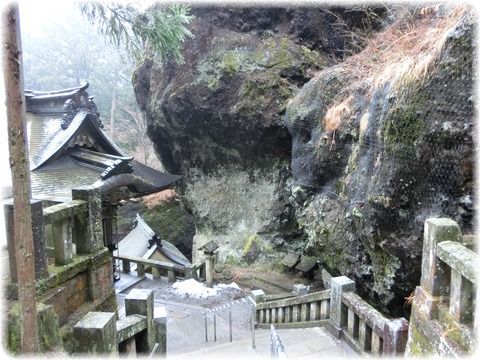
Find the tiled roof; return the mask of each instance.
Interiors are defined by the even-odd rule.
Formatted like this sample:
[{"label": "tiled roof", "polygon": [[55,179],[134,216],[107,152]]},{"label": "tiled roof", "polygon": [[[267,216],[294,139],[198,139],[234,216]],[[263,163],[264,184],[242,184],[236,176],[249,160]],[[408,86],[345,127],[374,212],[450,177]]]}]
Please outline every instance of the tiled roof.
[{"label": "tiled roof", "polygon": [[118,244],[118,251],[120,256],[131,256],[135,257],[148,258],[152,255],[154,251],[159,251],[165,256],[178,264],[186,266],[190,266],[191,264],[185,256],[171,243],[165,240],[161,240],[161,245],[163,246],[157,247],[154,243],[149,250],[149,240],[151,240],[155,234],[154,232],[137,213],[135,221],[135,226]]},{"label": "tiled roof", "polygon": [[[75,188],[98,187],[101,193],[106,193],[117,187],[125,186],[133,193],[147,194],[165,189],[180,179],[181,176],[164,173],[144,165],[125,154],[106,134],[101,128],[96,107],[92,100],[85,91],[88,85],[54,92],[44,92],[26,91],[27,107],[27,135],[29,150],[33,198],[48,199],[55,201],[68,201],[71,197],[71,190]],[[69,106],[63,107],[63,102],[68,102]],[[64,115],[62,111],[69,111]]]}]

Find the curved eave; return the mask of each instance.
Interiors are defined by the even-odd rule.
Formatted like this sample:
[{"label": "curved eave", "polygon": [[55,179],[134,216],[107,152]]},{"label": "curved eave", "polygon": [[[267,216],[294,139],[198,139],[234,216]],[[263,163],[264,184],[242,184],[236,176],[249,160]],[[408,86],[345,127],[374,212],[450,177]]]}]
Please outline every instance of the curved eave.
[{"label": "curved eave", "polygon": [[161,191],[169,187],[182,178],[182,176],[166,174],[163,173],[162,180],[156,183],[153,183],[133,173],[123,173],[108,178],[104,180],[99,180],[97,181],[89,187],[99,189],[100,193],[104,194],[108,193],[114,189],[124,186],[128,188],[131,192],[144,194]]}]

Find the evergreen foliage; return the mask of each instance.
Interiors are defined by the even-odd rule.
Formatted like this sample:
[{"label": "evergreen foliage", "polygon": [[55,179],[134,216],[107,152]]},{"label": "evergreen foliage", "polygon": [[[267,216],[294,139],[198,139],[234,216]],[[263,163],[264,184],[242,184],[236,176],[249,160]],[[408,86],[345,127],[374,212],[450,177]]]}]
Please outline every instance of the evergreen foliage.
[{"label": "evergreen foliage", "polygon": [[180,50],[182,42],[194,35],[184,26],[193,20],[194,16],[189,14],[190,8],[185,5],[171,5],[167,7],[158,4],[150,6],[144,10],[140,9],[137,4],[124,4],[116,2],[83,2],[79,4],[81,11],[88,20],[97,27],[100,33],[107,38],[117,47],[122,47],[138,60],[144,55],[144,51],[148,51],[164,61],[171,55],[179,63],[183,63],[183,58]]}]

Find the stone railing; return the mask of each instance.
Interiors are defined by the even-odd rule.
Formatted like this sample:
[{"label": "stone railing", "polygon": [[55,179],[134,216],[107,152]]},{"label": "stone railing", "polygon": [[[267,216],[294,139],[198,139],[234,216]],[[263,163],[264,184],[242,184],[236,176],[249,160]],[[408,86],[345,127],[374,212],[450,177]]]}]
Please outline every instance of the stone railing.
[{"label": "stone railing", "polygon": [[[474,319],[474,306],[476,295],[474,283],[476,285],[476,261],[477,255],[473,252],[458,242],[448,241],[437,244],[437,257],[440,261],[439,266],[448,267],[450,271],[450,294],[448,302],[449,313],[454,321],[459,324],[472,324]],[[444,273],[448,273],[447,269]]]},{"label": "stone railing", "polygon": [[[85,218],[87,213],[87,205],[85,200],[73,200],[72,202],[53,205],[44,209],[43,214],[45,229],[45,234],[47,245],[47,254],[49,258],[54,258],[56,265],[65,265],[73,260],[74,251],[73,249],[74,239],[84,238],[81,233],[84,228],[80,226],[75,226],[82,222],[79,219]],[[76,244],[75,246],[75,254],[76,252]]]},{"label": "stone railing", "polygon": [[478,323],[475,310],[477,285],[475,274],[477,267],[478,255],[467,247],[472,246],[468,236],[463,236],[457,223],[450,219],[444,218],[431,218],[425,222],[422,265],[422,273],[420,285],[416,289],[412,306],[411,325],[407,348],[407,355],[445,356],[459,356],[471,354],[476,350],[477,344],[475,333],[478,329]]},{"label": "stone railing", "polygon": [[286,299],[257,303],[257,319],[259,327],[265,327],[273,324],[277,327],[290,328],[295,327],[300,328],[321,326],[327,329],[338,338],[342,338],[360,353],[391,356],[404,354],[408,333],[408,322],[405,318],[389,319],[376,310],[355,293],[355,282],[344,276],[331,278],[331,289]]},{"label": "stone railing", "polygon": [[359,352],[375,355],[392,356],[403,355],[405,349],[408,336],[408,321],[404,318],[389,319],[376,310],[359,296],[354,293],[355,283],[347,277],[332,278],[331,284],[332,290],[332,314],[330,324],[333,328],[333,332],[341,333],[343,338],[355,349]]},{"label": "stone railing", "polygon": [[116,320],[116,312],[89,312],[73,327],[73,335],[76,345],[74,353],[88,355],[133,355],[131,354],[165,356],[166,352],[167,319],[165,307],[154,308],[153,289],[133,289],[125,299],[125,305],[126,317]]},{"label": "stone railing", "polygon": [[177,277],[190,278],[196,278],[196,267],[189,267],[156,260],[146,259],[137,257],[123,256],[113,256],[114,259],[122,261],[122,271],[129,273],[131,270],[131,263],[136,263],[136,268],[137,276],[144,276],[146,267],[150,267],[152,271],[152,275],[154,279],[160,278],[162,273],[166,273],[168,277],[168,281],[172,283],[176,281]]},{"label": "stone railing", "polygon": [[[115,292],[113,287],[112,262],[107,248],[103,246],[103,231],[101,217],[101,199],[98,190],[80,190],[72,190],[72,201],[43,208],[43,201],[31,200],[32,228],[34,250],[35,278],[37,309],[42,309],[42,313],[47,314],[51,321],[44,323],[46,317],[39,312],[39,338],[48,339],[51,333],[59,333],[61,329],[67,334],[73,320],[87,312],[98,308],[116,310]],[[13,205],[5,204],[5,212],[11,282],[6,283],[8,298],[17,299],[16,285],[18,277],[16,273],[16,262],[13,238]],[[46,341],[45,346],[41,345],[42,351],[51,351]],[[8,348],[14,350],[15,344],[9,340]],[[55,343],[63,343],[61,339]]]},{"label": "stone railing", "polygon": [[313,326],[320,326],[319,322],[329,319],[330,305],[330,289],[322,291],[286,299],[257,303],[257,319],[259,327],[269,327],[271,323],[279,327],[294,327],[296,323],[301,323],[301,327],[307,327],[309,324]]},{"label": "stone railing", "polygon": [[[48,258],[54,259],[55,265],[62,266],[71,263],[75,254],[84,255],[93,254],[103,247],[103,231],[101,223],[101,201],[99,191],[85,190],[72,190],[73,201],[43,208],[41,200],[31,200],[32,224],[32,231],[33,235],[36,279],[48,276]],[[13,235],[13,204],[5,204],[7,235],[10,239]],[[16,282],[15,257],[9,247],[9,257],[12,281]]]}]

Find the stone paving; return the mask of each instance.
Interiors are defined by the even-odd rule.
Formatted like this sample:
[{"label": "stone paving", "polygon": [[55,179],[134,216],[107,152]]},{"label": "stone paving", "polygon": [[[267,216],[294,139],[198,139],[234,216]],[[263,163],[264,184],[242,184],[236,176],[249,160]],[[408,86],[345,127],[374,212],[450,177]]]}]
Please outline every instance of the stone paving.
[{"label": "stone paving", "polygon": [[[232,342],[230,342],[230,335],[227,312],[219,312],[216,319],[216,326],[217,342],[214,341],[213,319],[211,313],[207,318],[207,332],[208,342],[206,342],[205,325],[205,311],[207,307],[184,303],[170,299],[162,298],[162,294],[166,292],[164,283],[154,280],[148,275],[141,281],[135,276],[123,273],[121,280],[115,284],[117,295],[118,308],[120,317],[124,317],[124,299],[132,288],[152,288],[155,292],[155,306],[165,306],[167,313],[167,359],[189,359],[190,358],[215,360],[214,359],[270,358],[270,331],[263,329],[254,329],[254,336],[255,348],[252,348],[252,335],[249,315],[236,315],[232,323],[241,323],[240,327],[234,325],[232,329]],[[336,339],[323,328],[307,328],[305,329],[277,329],[289,359],[310,359],[327,356],[331,357],[350,358],[359,356],[345,343]]]}]

